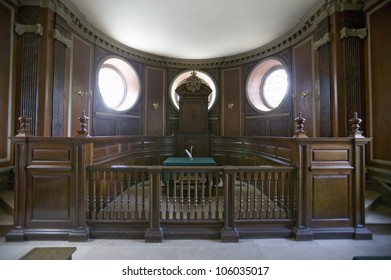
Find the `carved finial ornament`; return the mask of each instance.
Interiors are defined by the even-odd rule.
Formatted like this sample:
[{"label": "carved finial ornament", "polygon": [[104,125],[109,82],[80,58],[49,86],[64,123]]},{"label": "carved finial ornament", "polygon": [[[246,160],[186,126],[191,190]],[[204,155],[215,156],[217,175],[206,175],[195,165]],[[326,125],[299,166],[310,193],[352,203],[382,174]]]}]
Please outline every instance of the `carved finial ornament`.
[{"label": "carved finial ornament", "polygon": [[354,116],[349,121],[351,125],[351,129],[350,136],[358,138],[360,138],[365,137],[362,135],[362,131],[360,131],[360,125],[362,121],[363,120],[358,117],[358,113],[356,112],[354,112]]},{"label": "carved finial ornament", "polygon": [[302,117],[302,112],[299,112],[298,115],[299,116],[295,118],[296,126],[297,129],[296,130],[295,137],[302,138],[306,138],[307,136],[305,131],[304,130],[304,125],[305,119],[306,118]]},{"label": "carved finial ornament", "polygon": [[20,122],[20,130],[18,130],[18,132],[17,136],[25,137],[26,136],[32,136],[31,129],[31,118],[26,115],[28,114],[24,111],[22,116],[18,118]]},{"label": "carved finial ornament", "polygon": [[201,87],[202,81],[197,75],[197,74],[194,70],[191,74],[191,76],[186,79],[186,88],[189,92],[194,93],[199,91]]},{"label": "carved finial ornament", "polygon": [[88,122],[89,118],[86,114],[85,109],[84,111],[83,109],[82,114],[78,119],[80,122],[80,127],[78,131],[78,136],[89,137],[88,132]]}]

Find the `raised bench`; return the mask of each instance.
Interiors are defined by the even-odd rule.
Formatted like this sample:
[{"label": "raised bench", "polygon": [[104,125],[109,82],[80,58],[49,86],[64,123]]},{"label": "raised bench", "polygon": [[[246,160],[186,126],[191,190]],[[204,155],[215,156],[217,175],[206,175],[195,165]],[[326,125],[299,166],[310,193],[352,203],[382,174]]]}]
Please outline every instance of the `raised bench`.
[{"label": "raised bench", "polygon": [[31,250],[26,254],[19,259],[21,260],[72,260],[72,254],[76,251],[76,247],[38,247]]}]

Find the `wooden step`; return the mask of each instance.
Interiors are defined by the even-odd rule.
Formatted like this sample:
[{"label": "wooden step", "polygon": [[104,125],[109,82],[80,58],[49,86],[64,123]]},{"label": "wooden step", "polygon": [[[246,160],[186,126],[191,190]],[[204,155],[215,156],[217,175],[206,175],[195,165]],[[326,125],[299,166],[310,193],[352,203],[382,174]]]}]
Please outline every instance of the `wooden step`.
[{"label": "wooden step", "polygon": [[36,247],[20,258],[20,260],[71,260],[72,258],[72,254],[76,251],[76,247]]},{"label": "wooden step", "polygon": [[4,209],[5,210],[12,215],[13,215],[14,211],[14,191],[11,191],[5,190],[0,192],[0,208]]},{"label": "wooden step", "polygon": [[380,199],[381,195],[380,193],[374,191],[368,190],[366,190],[365,193],[365,206],[366,212],[369,212],[373,208],[375,207],[378,200]]}]

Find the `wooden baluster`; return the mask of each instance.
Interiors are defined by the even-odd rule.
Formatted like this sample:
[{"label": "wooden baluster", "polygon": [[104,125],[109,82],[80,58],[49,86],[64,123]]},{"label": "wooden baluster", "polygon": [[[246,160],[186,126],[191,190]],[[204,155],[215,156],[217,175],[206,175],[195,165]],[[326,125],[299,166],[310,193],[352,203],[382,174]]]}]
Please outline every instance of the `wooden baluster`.
[{"label": "wooden baluster", "polygon": [[198,179],[198,172],[195,172],[194,177],[194,219],[197,220],[198,218]]},{"label": "wooden baluster", "polygon": [[113,186],[112,200],[113,202],[113,210],[109,218],[109,219],[113,220],[113,219],[115,220],[118,212],[117,205],[117,171],[112,170],[111,173],[111,178]]},{"label": "wooden baluster", "polygon": [[[170,199],[170,184],[169,181],[166,187],[166,198],[165,209],[166,207],[165,215],[165,219],[168,220],[170,215],[169,211]],[[175,181],[173,181],[173,182],[175,186]]]},{"label": "wooden baluster", "polygon": [[284,194],[285,196],[286,180],[286,172],[282,172],[281,175],[281,187],[280,204],[280,218],[287,218],[286,216],[285,207],[286,207],[285,203],[285,199]]},{"label": "wooden baluster", "polygon": [[[240,172],[239,179],[240,180],[239,185],[239,204],[238,219],[242,219],[243,217],[243,195],[242,191],[243,185],[243,174],[244,173]],[[236,186],[234,191],[236,192]],[[236,185],[236,183],[234,184]]]},{"label": "wooden baluster", "polygon": [[110,192],[110,171],[106,171],[104,180],[105,178],[106,195],[105,193],[106,197],[104,199],[105,204],[104,219],[110,219],[111,203],[110,202],[111,197]]},{"label": "wooden baluster", "polygon": [[[209,172],[208,174],[208,219],[212,219],[212,212],[213,196],[212,192],[213,192],[212,184],[212,180],[213,180],[212,176]],[[216,186],[215,188],[217,191],[218,187],[218,186]]]},{"label": "wooden baluster", "polygon": [[187,220],[191,219],[190,218],[191,210],[191,196],[190,181],[191,180],[187,179]]},{"label": "wooden baluster", "polygon": [[292,201],[290,186],[291,177],[291,173],[289,172],[286,173],[285,191],[285,209],[286,217],[287,219],[291,218],[291,199]]},{"label": "wooden baluster", "polygon": [[265,172],[262,172],[261,175],[261,179],[260,177],[261,183],[261,195],[260,212],[260,219],[264,219],[265,217],[265,209],[264,211],[265,203],[264,195],[265,183]]},{"label": "wooden baluster", "polygon": [[99,184],[99,208],[98,217],[101,221],[103,219],[104,203],[103,197],[104,187],[104,178],[105,178],[104,174],[105,172],[103,170],[101,173],[100,171]]},{"label": "wooden baluster", "polygon": [[205,219],[205,188],[206,178],[206,174],[207,173],[203,172],[201,174],[201,219]]},{"label": "wooden baluster", "polygon": [[267,172],[266,176],[267,178],[267,197],[267,206],[266,215],[266,219],[270,219],[271,217],[271,179],[272,175],[271,172]]},{"label": "wooden baluster", "polygon": [[253,205],[254,203],[253,210],[253,216],[252,214],[253,219],[257,219],[258,217],[258,212],[257,197],[258,197],[257,193],[258,177],[259,173],[258,172],[254,172],[253,175],[254,176],[253,181]]},{"label": "wooden baluster", "polygon": [[276,219],[278,218],[279,207],[278,206],[278,193],[279,175],[281,173],[277,172],[274,172],[274,198],[273,203],[274,205],[273,218]]},{"label": "wooden baluster", "polygon": [[139,187],[140,181],[139,174],[137,171],[134,175],[134,184],[135,192],[134,209],[134,219],[136,220],[140,219],[139,210]]},{"label": "wooden baluster", "polygon": [[96,182],[97,172],[93,172],[92,175],[92,181],[93,179],[92,186],[92,200],[93,198],[92,205],[92,210],[91,217],[94,221],[96,219],[97,213],[97,203]]},{"label": "wooden baluster", "polygon": [[220,218],[219,211],[220,203],[224,206],[224,200],[225,199],[221,198],[221,202],[220,200],[218,190],[218,188],[215,188],[215,200],[216,204],[215,209],[215,217],[214,217],[216,220]]},{"label": "wooden baluster", "polygon": [[142,220],[146,220],[146,216],[145,201],[146,200],[145,197],[145,187],[146,189],[145,183],[146,179],[145,181],[146,176],[148,176],[148,175],[144,173],[146,172],[141,173],[143,174],[142,179],[142,200],[141,204],[142,202],[141,218]]},{"label": "wooden baluster", "polygon": [[88,174],[87,185],[87,187],[85,191],[86,203],[86,214],[85,212],[86,218],[87,220],[91,218],[90,215],[91,214],[90,209],[90,193],[92,186],[92,172],[90,171],[86,174]]},{"label": "wooden baluster", "polygon": [[127,181],[126,179],[127,198],[127,205],[126,218],[127,220],[131,220],[132,219],[131,202],[131,178],[132,176],[131,171],[126,174]]},{"label": "wooden baluster", "polygon": [[245,180],[246,184],[246,219],[250,219],[251,217],[251,200],[250,189],[251,177],[251,173],[247,171]]},{"label": "wooden baluster", "polygon": [[173,186],[174,190],[173,199],[173,219],[176,220],[177,218],[177,174],[178,173],[174,172],[173,177]]},{"label": "wooden baluster", "polygon": [[180,219],[183,220],[184,218],[184,193],[183,176],[183,172],[181,172],[179,177],[180,185]]},{"label": "wooden baluster", "polygon": [[125,176],[123,172],[120,173],[121,176],[119,177],[120,183],[120,211],[117,217],[119,220],[123,220],[125,215],[124,210],[124,184]]}]

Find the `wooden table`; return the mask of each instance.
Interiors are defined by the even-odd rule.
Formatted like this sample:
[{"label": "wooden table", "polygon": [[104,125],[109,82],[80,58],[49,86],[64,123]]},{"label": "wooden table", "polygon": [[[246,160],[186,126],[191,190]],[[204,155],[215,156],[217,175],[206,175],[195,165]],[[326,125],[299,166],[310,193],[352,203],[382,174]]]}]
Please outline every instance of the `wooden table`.
[{"label": "wooden table", "polygon": [[216,165],[216,163],[212,157],[195,157],[191,159],[187,157],[168,157],[163,163],[164,166],[212,166]]}]

